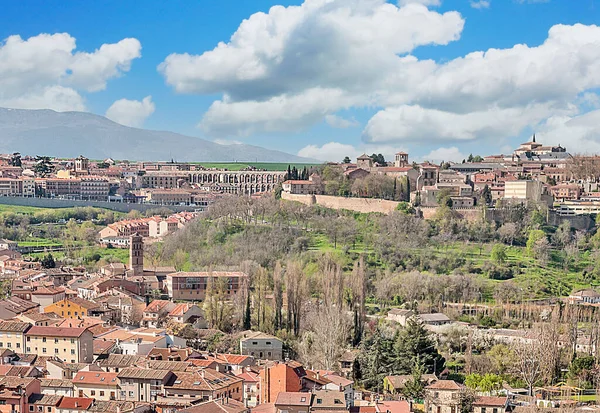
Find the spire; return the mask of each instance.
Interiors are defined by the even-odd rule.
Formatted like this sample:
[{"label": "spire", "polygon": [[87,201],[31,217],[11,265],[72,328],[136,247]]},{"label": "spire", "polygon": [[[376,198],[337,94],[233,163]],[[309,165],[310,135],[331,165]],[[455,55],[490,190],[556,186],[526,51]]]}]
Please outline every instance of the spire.
[{"label": "spire", "polygon": [[536,140],[536,137],[534,132],[533,137],[533,141],[535,144]]}]

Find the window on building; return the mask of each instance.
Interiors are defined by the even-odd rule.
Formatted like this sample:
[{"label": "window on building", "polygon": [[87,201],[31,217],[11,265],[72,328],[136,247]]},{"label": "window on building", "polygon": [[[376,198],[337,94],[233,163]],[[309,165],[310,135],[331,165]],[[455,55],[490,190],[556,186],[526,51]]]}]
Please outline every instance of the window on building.
[{"label": "window on building", "polygon": [[54,341],[55,344],[58,344],[59,343],[59,339],[57,338],[55,338]]},{"label": "window on building", "polygon": [[75,355],[75,349],[71,349],[71,354],[74,355]]},{"label": "window on building", "polygon": [[481,408],[481,413],[486,413],[486,408],[484,407]]},{"label": "window on building", "polygon": [[71,344],[74,344],[75,343],[75,339],[71,339]]},{"label": "window on building", "polygon": [[34,406],[32,405],[29,406],[29,411],[32,412],[34,411]]},{"label": "window on building", "polygon": [[95,396],[95,392],[96,394],[95,390],[91,390],[90,393],[92,396]]},{"label": "window on building", "polygon": [[46,337],[42,337],[42,342],[45,343],[46,343]]},{"label": "window on building", "polygon": [[55,354],[58,354],[59,353],[59,349],[57,348],[55,348]]},{"label": "window on building", "polygon": [[20,348],[20,346],[21,348],[20,343],[16,343],[16,348]]},{"label": "window on building", "polygon": [[46,348],[42,348],[42,353],[46,353],[46,351],[47,353]]}]

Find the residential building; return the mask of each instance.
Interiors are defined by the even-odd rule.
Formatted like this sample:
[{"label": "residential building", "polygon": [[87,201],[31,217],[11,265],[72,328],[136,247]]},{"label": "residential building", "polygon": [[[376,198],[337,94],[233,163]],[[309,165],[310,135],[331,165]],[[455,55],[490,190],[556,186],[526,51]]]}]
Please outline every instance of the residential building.
[{"label": "residential building", "polygon": [[294,413],[305,413],[309,412],[311,404],[312,398],[312,393],[292,392],[280,392],[277,397],[274,403],[275,407],[275,411],[279,413],[285,412]]},{"label": "residential building", "polygon": [[569,297],[569,302],[573,304],[596,304],[600,303],[600,293],[592,289],[584,289],[573,292]]},{"label": "residential building", "polygon": [[526,180],[519,180],[515,181],[509,181],[505,182],[504,198],[507,199],[520,200],[525,201],[525,200],[537,202],[541,201],[543,192],[543,185],[540,181]]},{"label": "residential building", "polygon": [[414,312],[411,310],[395,308],[388,311],[388,314],[386,318],[387,320],[396,322],[403,326],[407,324],[406,323],[407,319],[413,316]]},{"label": "residential building", "polygon": [[34,393],[30,396],[28,401],[29,409],[29,413],[56,413],[59,404],[63,397],[59,395],[54,395]]},{"label": "residential building", "polygon": [[21,354],[25,348],[25,334],[30,328],[32,324],[28,323],[15,321],[0,321],[0,348],[8,349]]},{"label": "residential building", "polygon": [[[204,320],[204,312],[198,305],[189,303],[180,303],[168,313],[168,317],[172,320],[178,323],[194,323],[200,320]],[[203,324],[206,325],[205,321]]]},{"label": "residential building", "polygon": [[132,367],[125,368],[118,372],[117,376],[120,381],[120,400],[133,401],[140,401],[149,402],[156,401],[159,396],[165,396],[165,386],[173,376],[173,372],[166,370],[147,369]]},{"label": "residential building", "polygon": [[427,314],[420,314],[417,316],[425,325],[434,326],[438,326],[451,323],[452,322],[449,317],[442,313],[431,313]]},{"label": "residential building", "polygon": [[82,176],[80,179],[80,193],[81,199],[88,200],[92,200],[103,201],[107,200],[110,190],[110,183],[106,177],[94,176]]},{"label": "residential building", "polygon": [[149,303],[143,311],[141,324],[145,327],[152,328],[157,328],[161,323],[166,323],[168,314],[177,307],[177,304],[167,300],[153,300],[150,304]]},{"label": "residential building", "polygon": [[88,317],[101,307],[99,304],[79,297],[71,297],[59,301],[49,305],[44,308],[44,313],[55,313],[63,317],[68,318]]},{"label": "residential building", "polygon": [[144,197],[146,202],[148,203],[160,205],[177,205],[182,204],[186,205],[192,203],[193,193],[187,190],[172,188],[166,189],[141,189],[139,192],[140,196]]},{"label": "residential building", "polygon": [[165,394],[158,400],[171,399],[179,401],[186,401],[201,400],[205,401],[226,398],[231,398],[238,401],[243,401],[243,396],[242,379],[232,375],[222,373],[209,369],[201,369],[193,372],[175,372],[165,385]]},{"label": "residential building", "polygon": [[243,399],[248,407],[254,407],[258,405],[260,401],[259,398],[259,389],[260,379],[259,375],[250,369],[246,369],[235,375],[239,378],[243,380]]},{"label": "residential building", "polygon": [[59,413],[83,413],[87,412],[94,403],[94,398],[76,397],[63,397],[57,407],[56,412]]},{"label": "residential building", "polygon": [[302,378],[307,375],[304,368],[301,364],[294,361],[290,361],[285,363],[279,362],[265,365],[264,369],[259,372],[260,382],[260,399],[261,403],[275,403],[280,393],[285,392],[299,392],[303,389],[302,384]]},{"label": "residential building", "polygon": [[276,337],[262,332],[247,331],[240,334],[240,354],[247,355],[263,360],[283,360],[283,342]]},{"label": "residential building", "polygon": [[250,409],[243,403],[233,399],[227,398],[223,398],[221,399],[204,401],[183,409],[177,409],[177,413],[250,413]]},{"label": "residential building", "polygon": [[508,399],[506,396],[502,397],[478,396],[473,403],[473,413],[506,413],[508,406]]},{"label": "residential building", "polygon": [[212,272],[180,272],[169,274],[167,276],[165,284],[170,298],[174,300],[195,300],[197,301],[204,300],[207,288],[209,283],[217,279],[226,280],[227,286],[227,295],[233,298],[236,295],[248,276],[242,272],[210,271]]},{"label": "residential building", "polygon": [[78,362],[89,363],[93,362],[93,334],[86,328],[76,328],[48,326],[48,327],[33,326],[25,333],[26,341],[25,353],[34,354],[41,356],[54,356],[66,362],[74,363]]},{"label": "residential building", "polygon": [[424,403],[426,413],[459,413],[458,406],[459,408],[460,395],[463,390],[463,386],[451,380],[440,380],[425,387],[424,394],[425,394]]},{"label": "residential building", "polygon": [[[383,386],[383,391],[387,393],[394,394],[400,394],[405,387],[406,383],[410,382],[414,379],[414,375],[392,375],[384,377]],[[427,386],[437,381],[439,379],[433,374],[423,374],[421,377],[421,381]]]},{"label": "residential building", "polygon": [[47,197],[61,197],[70,195],[79,198],[81,194],[81,179],[63,178],[36,178],[35,183],[37,192]]},{"label": "residential building", "polygon": [[73,397],[73,391],[73,385],[72,380],[47,378],[40,379],[42,393],[46,395]]},{"label": "residential building", "polygon": [[580,201],[574,200],[572,201],[565,201],[560,203],[556,209],[559,215],[564,216],[591,215],[600,214],[600,201]]},{"label": "residential building", "polygon": [[582,194],[582,189],[580,185],[574,184],[561,184],[550,187],[550,191],[551,193],[557,201],[576,200],[580,198]]},{"label": "residential building", "polygon": [[99,371],[80,371],[74,375],[73,382],[74,390],[78,397],[89,397],[94,399],[107,401],[112,400],[117,400],[119,389],[119,380],[117,377],[118,373],[114,373]]},{"label": "residential building", "polygon": [[0,413],[28,413],[28,402],[31,395],[41,393],[40,381],[38,379],[29,377],[22,377],[6,376],[0,378]]},{"label": "residential building", "polygon": [[65,289],[62,287],[50,287],[42,286],[34,289],[31,293],[30,298],[32,302],[39,304],[40,308],[44,308],[50,305],[58,302],[65,299]]}]

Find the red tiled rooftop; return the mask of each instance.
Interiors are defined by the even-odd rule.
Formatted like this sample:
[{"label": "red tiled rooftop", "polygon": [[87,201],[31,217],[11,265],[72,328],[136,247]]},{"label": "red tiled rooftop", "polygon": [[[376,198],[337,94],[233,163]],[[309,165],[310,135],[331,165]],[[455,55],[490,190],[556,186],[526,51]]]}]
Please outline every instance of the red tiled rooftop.
[{"label": "red tiled rooftop", "polygon": [[76,338],[81,336],[88,328],[77,328],[42,326],[32,326],[25,334],[28,336],[35,336],[58,337],[63,337]]},{"label": "red tiled rooftop", "polygon": [[63,397],[63,398],[58,406],[59,409],[69,409],[88,410],[93,403],[94,399],[90,398],[78,397]]}]

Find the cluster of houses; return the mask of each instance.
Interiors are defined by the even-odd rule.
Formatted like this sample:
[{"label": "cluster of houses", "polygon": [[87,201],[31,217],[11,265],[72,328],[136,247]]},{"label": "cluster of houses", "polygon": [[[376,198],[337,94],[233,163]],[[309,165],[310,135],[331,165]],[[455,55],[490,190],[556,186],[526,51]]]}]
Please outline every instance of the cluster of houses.
[{"label": "cluster of houses", "polygon": [[108,225],[99,232],[99,238],[102,245],[117,247],[129,247],[129,242],[131,235],[137,234],[146,239],[150,239],[159,240],[168,235],[171,234],[184,227],[198,215],[194,212],[178,212],[167,217],[155,216],[144,218],[121,220]]},{"label": "cluster of houses", "polygon": [[[409,162],[408,154],[404,152],[396,152],[394,161],[381,166],[365,153],[357,158],[356,163],[329,164],[340,168],[346,178],[351,181],[375,174],[406,179],[409,183],[411,201],[423,207],[437,207],[441,194],[451,197],[453,209],[471,208],[482,202],[494,206],[498,201],[523,203],[528,202],[544,203],[555,208],[562,216],[600,213],[600,199],[598,183],[593,175],[586,180],[576,180],[568,167],[573,158],[562,146],[545,146],[537,142],[534,135],[531,141],[523,143],[511,155],[493,155],[467,162],[437,165],[426,162],[421,163]],[[316,195],[324,193],[325,184],[318,175],[313,174],[308,180],[288,180],[283,183],[284,192],[299,195]]]},{"label": "cluster of houses", "polygon": [[[258,331],[243,331],[235,335],[235,343],[227,353],[197,350],[207,343],[209,332],[200,302],[205,298],[207,286],[214,278],[227,279],[227,293],[233,298],[248,283],[244,272],[178,272],[169,267],[153,268],[145,267],[142,253],[144,238],[136,233],[129,237],[129,265],[117,263],[108,264],[95,274],[89,274],[83,268],[23,269],[9,276],[12,281],[11,296],[0,301],[0,411],[5,413],[156,412],[175,413],[181,412],[280,413],[290,412],[407,413],[416,411],[456,413],[464,386],[447,378],[447,370],[439,375],[423,375],[424,398],[420,406],[402,398],[403,387],[413,376],[386,376],[378,393],[361,390],[351,376],[357,351],[348,350],[332,370],[313,370],[287,357],[287,352],[281,339]],[[477,395],[472,410],[478,413],[503,413],[513,408],[520,389],[506,389],[499,395]],[[452,325],[452,321],[442,313],[418,314],[411,310],[392,309],[387,316],[388,321],[405,325],[410,318],[417,318],[434,331]],[[534,338],[517,330],[488,329],[481,332],[498,341],[526,341]],[[191,326],[196,333],[191,336],[184,332],[183,325]]]},{"label": "cluster of houses", "polygon": [[[187,205],[203,209],[222,194],[241,194],[250,195],[272,191],[285,179],[285,171],[270,172],[248,167],[240,171],[229,171],[225,169],[205,168],[199,164],[168,162],[140,162],[118,161],[109,158],[101,162],[93,162],[83,156],[72,159],[42,159],[16,154],[0,155],[0,196],[41,197],[95,201],[108,201],[134,203],[147,203],[157,205]],[[40,162],[44,162],[44,168],[39,167]]]}]

